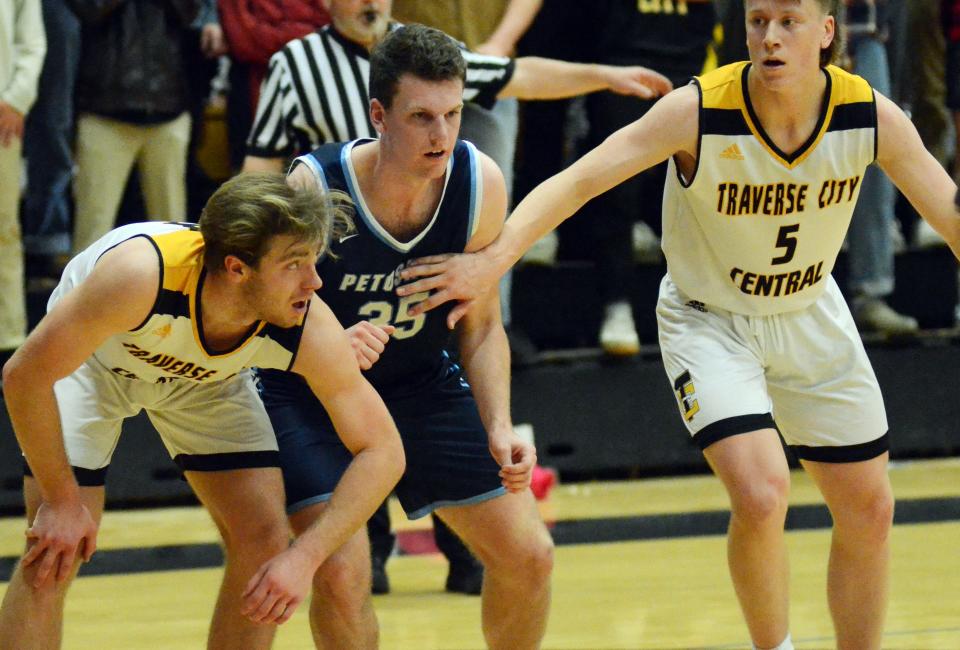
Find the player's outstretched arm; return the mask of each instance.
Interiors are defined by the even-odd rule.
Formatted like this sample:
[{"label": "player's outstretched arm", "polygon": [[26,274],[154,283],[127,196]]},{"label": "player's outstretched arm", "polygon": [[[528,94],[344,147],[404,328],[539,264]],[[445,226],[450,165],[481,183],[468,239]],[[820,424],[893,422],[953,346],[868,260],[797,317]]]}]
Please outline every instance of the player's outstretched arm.
[{"label": "player's outstretched arm", "polygon": [[[450,256],[421,257],[401,272],[402,279],[409,282],[398,287],[397,292],[401,296],[426,291],[432,292],[428,299],[415,306],[410,313],[421,313],[450,300],[471,301],[490,290],[501,275],[507,271],[535,241],[573,214],[589,200],[675,154],[683,153],[692,159],[696,157],[699,101],[696,89],[688,86],[675,91],[655,104],[642,118],[618,131],[567,169],[543,182],[521,201],[504,226],[501,235],[490,245],[478,253]],[[466,311],[468,303],[456,306],[448,318],[448,326],[452,327]]]},{"label": "player's outstretched arm", "polygon": [[653,99],[669,93],[674,87],[669,79],[656,71],[639,66],[619,66],[596,64],[573,63],[559,60],[539,57],[521,57],[515,60],[515,72],[498,97],[515,97],[527,100],[545,100],[572,97],[597,91],[608,90],[619,94],[636,96],[643,99]]},{"label": "player's outstretched arm", "polygon": [[[309,592],[314,572],[325,560],[364,524],[390,493],[404,471],[405,463],[403,447],[396,427],[381,398],[362,375],[346,334],[328,307],[318,298],[313,298],[296,360],[291,370],[303,376],[326,409],[342,441],[354,456],[322,513],[308,530],[298,537],[290,548],[264,564],[248,583],[241,611],[247,615],[259,611],[286,611],[278,617],[256,619],[260,622],[284,623]],[[285,602],[286,608],[263,607],[265,599]]]},{"label": "player's outstretched arm", "polygon": [[960,259],[960,216],[957,203],[957,186],[943,168],[924,146],[916,129],[900,108],[886,97],[876,92],[877,101],[878,133],[877,162],[917,211],[945,240],[956,256]]},{"label": "player's outstretched arm", "polygon": [[54,383],[74,371],[111,335],[134,328],[144,321],[155,301],[159,286],[159,267],[155,249],[145,239],[137,238],[116,247],[101,258],[91,275],[63,297],[43,319],[3,368],[4,394],[14,431],[40,492],[42,503],[27,536],[32,545],[24,557],[24,564],[38,566],[35,582],[38,587],[52,580],[64,580],[70,575],[78,549],[87,561],[95,551],[97,528],[88,510],[81,503],[80,492],[65,451],[58,408],[53,389]]}]

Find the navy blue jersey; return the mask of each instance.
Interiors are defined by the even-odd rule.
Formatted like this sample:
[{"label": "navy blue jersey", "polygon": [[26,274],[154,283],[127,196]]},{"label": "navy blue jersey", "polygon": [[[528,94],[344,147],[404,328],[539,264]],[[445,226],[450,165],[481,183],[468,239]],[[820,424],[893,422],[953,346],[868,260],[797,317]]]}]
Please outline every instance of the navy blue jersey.
[{"label": "navy blue jersey", "polygon": [[329,306],[345,328],[363,320],[379,325],[392,325],[397,328],[379,361],[364,374],[381,394],[395,397],[448,375],[453,365],[446,352],[452,338],[445,321],[453,302],[416,317],[407,316],[407,308],[425,298],[426,293],[400,298],[395,293],[400,270],[412,259],[428,255],[463,251],[478,223],[482,189],[479,157],[474,145],[458,140],[448,164],[443,193],[432,219],[410,241],[402,242],[390,235],[370,212],[360,190],[351,159],[351,149],[374,141],[362,138],[351,142],[325,145],[298,159],[295,164],[307,164],[324,188],[341,190],[349,194],[356,207],[356,231],[332,244],[332,256],[325,256],[318,264],[318,272],[324,284],[317,294]]}]

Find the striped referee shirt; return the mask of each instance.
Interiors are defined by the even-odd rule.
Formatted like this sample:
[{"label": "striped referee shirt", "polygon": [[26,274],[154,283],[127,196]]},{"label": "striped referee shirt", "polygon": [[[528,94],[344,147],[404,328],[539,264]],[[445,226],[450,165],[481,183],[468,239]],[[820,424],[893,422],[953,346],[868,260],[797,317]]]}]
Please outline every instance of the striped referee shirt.
[{"label": "striped referee shirt", "polygon": [[[264,158],[279,158],[310,151],[325,143],[351,140],[366,137],[376,138],[377,134],[369,119],[369,53],[364,47],[348,39],[329,25],[303,38],[291,41],[271,58],[266,79],[263,84],[252,131],[247,143],[247,154]],[[513,75],[514,61],[509,58],[479,55],[462,48],[467,67],[463,100],[489,108]],[[391,30],[399,27],[399,23],[391,23]]]}]

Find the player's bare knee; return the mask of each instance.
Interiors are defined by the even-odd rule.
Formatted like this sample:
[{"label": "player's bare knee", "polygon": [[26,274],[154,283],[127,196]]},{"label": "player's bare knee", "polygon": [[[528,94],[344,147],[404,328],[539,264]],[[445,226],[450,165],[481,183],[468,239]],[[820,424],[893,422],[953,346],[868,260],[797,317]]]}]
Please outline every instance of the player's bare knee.
[{"label": "player's bare knee", "polygon": [[734,516],[746,523],[753,525],[764,525],[783,521],[787,512],[789,493],[789,478],[773,475],[768,477],[755,480],[737,493],[731,495],[731,505]]},{"label": "player's bare knee", "polygon": [[554,560],[554,545],[552,539],[546,529],[535,534],[531,534],[516,544],[503,548],[485,563],[485,567],[488,571],[499,572],[512,576],[526,583],[538,583],[548,579],[552,572]]},{"label": "player's bare knee", "polygon": [[862,499],[856,500],[834,511],[833,516],[839,527],[843,529],[855,529],[860,536],[867,536],[878,542],[884,542],[889,535],[893,523],[894,507],[894,499],[892,493],[888,490],[881,490]]},{"label": "player's bare knee", "polygon": [[336,552],[321,565],[314,577],[313,583],[314,595],[342,614],[359,613],[370,593],[370,579],[369,560],[364,564],[359,564],[354,560]]}]

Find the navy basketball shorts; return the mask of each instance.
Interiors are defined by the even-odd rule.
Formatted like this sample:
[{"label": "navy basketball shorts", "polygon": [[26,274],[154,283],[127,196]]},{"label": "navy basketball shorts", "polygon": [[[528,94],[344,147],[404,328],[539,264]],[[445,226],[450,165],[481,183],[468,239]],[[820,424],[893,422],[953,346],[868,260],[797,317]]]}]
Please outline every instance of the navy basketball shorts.
[{"label": "navy basketball shorts", "polygon": [[[458,371],[409,395],[384,400],[400,432],[406,457],[406,471],[394,490],[409,519],[420,518],[441,507],[474,504],[506,494],[498,474],[500,468],[489,452],[487,436],[471,391]],[[261,378],[261,394],[277,436],[289,515],[313,504],[327,501],[353,457],[340,440],[327,413],[303,380],[296,376],[265,373]]]}]

